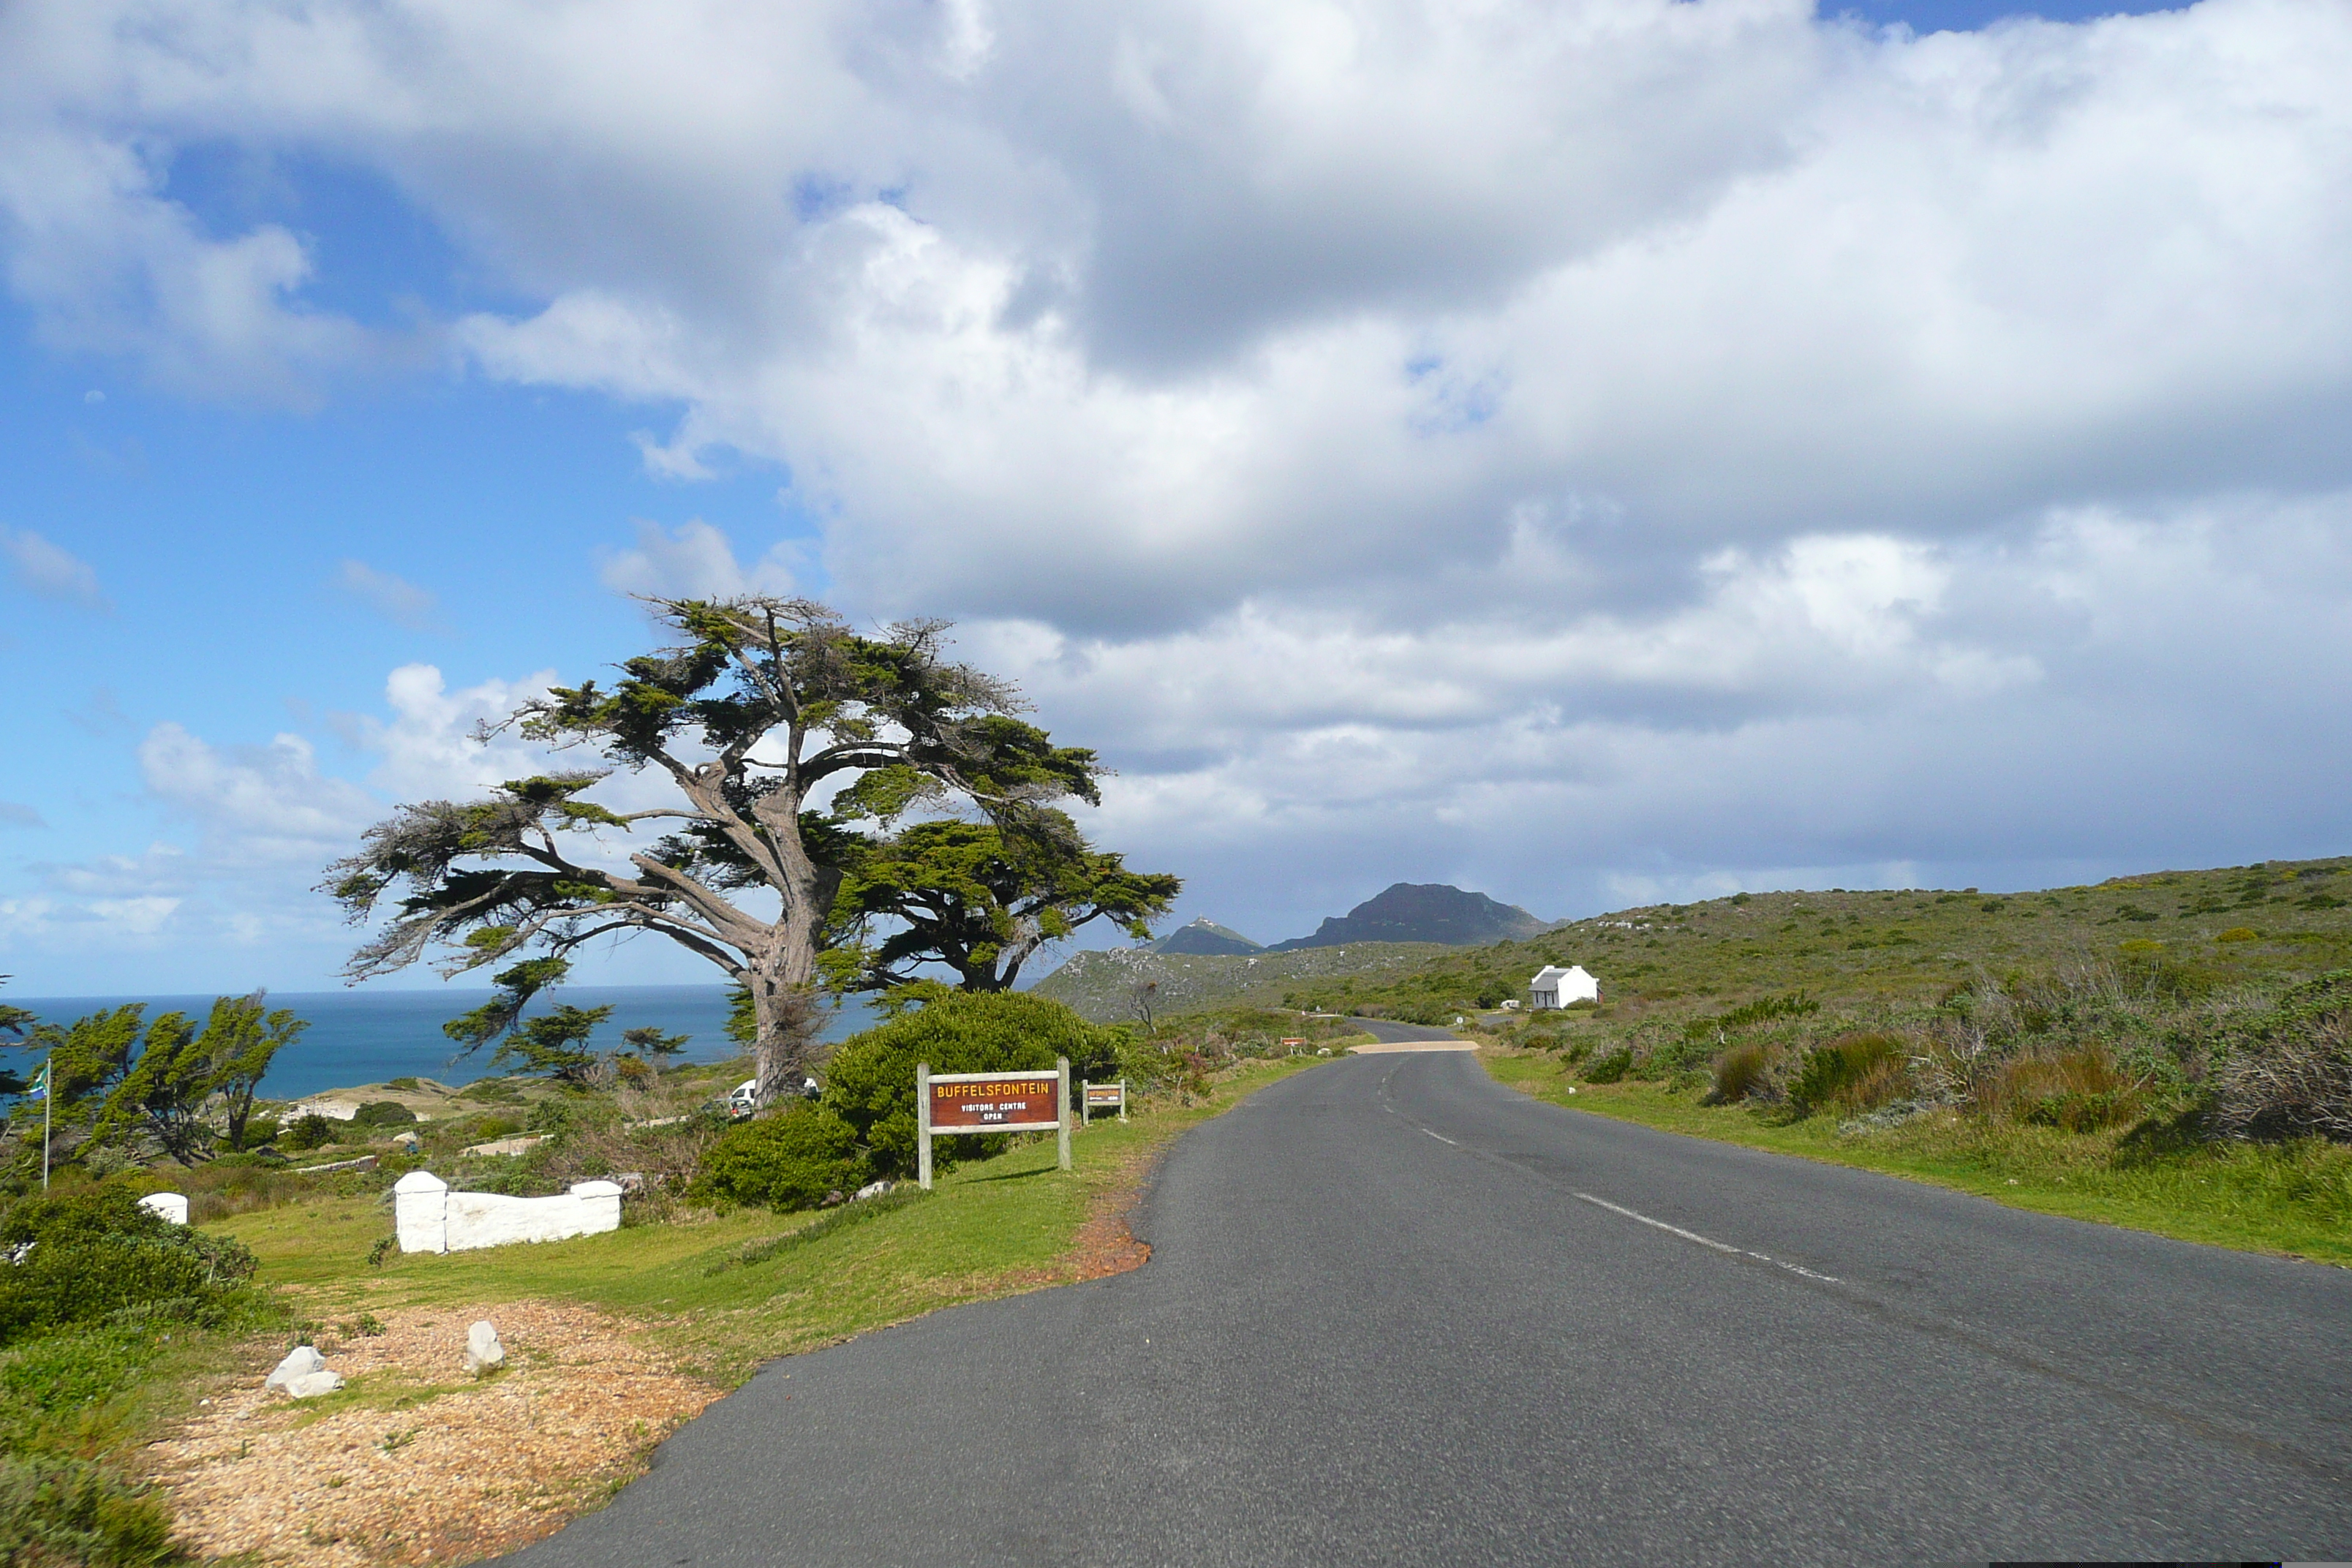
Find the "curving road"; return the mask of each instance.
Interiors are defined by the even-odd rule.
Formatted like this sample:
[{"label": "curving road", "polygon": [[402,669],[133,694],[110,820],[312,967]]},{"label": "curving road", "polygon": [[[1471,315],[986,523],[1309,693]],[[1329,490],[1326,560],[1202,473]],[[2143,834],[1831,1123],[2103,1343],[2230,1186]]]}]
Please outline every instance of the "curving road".
[{"label": "curving road", "polygon": [[1144,1269],[1100,1282],[955,1310],[771,1366],[664,1446],[656,1468],[604,1510],[509,1560],[530,1568],[593,1564],[1255,1564],[2352,1557],[2352,1272],[2242,1255],[2011,1210],[1935,1188],[1652,1131],[1549,1106],[1498,1087],[1464,1053],[1349,1057],[1280,1082],[1182,1139],[1165,1163],[1138,1227],[1156,1249]]}]

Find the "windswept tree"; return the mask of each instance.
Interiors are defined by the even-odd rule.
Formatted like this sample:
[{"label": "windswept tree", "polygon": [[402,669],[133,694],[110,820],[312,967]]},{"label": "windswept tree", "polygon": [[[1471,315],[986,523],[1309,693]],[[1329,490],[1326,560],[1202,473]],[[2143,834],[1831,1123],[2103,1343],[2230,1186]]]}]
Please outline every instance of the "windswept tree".
[{"label": "windswept tree", "polygon": [[992,824],[949,820],[915,823],[854,858],[838,895],[834,919],[848,938],[827,957],[840,970],[845,988],[881,989],[912,983],[921,964],[938,962],[955,971],[965,991],[1012,990],[1025,962],[1047,942],[1064,940],[1089,922],[1106,920],[1137,940],[1150,940],[1150,922],[1164,914],[1182,886],[1174,875],[1129,871],[1120,856],[1087,847],[1074,824],[1057,813],[1055,833],[1009,835]]},{"label": "windswept tree", "polygon": [[[366,833],[360,852],[333,865],[325,886],[355,921],[390,916],[346,967],[353,981],[390,973],[441,949],[448,974],[534,952],[559,958],[599,936],[653,932],[709,961],[751,994],[761,1100],[776,1099],[812,1058],[820,1018],[818,960],[845,864],[866,843],[856,826],[926,795],[970,805],[1008,835],[1049,836],[1059,829],[1048,806],[1068,797],[1097,802],[1100,768],[1092,751],[1055,746],[1045,732],[1014,716],[1024,707],[1011,685],[944,657],[944,623],[921,620],[860,636],[827,607],[806,600],[752,597],[723,601],[646,600],[678,642],[622,664],[616,681],[555,689],[487,729],[592,754],[602,766],[509,782],[478,801],[410,804]],[[619,814],[585,797],[614,771],[665,775],[681,798],[677,805]],[[676,829],[614,864],[598,836],[669,822]]]}]

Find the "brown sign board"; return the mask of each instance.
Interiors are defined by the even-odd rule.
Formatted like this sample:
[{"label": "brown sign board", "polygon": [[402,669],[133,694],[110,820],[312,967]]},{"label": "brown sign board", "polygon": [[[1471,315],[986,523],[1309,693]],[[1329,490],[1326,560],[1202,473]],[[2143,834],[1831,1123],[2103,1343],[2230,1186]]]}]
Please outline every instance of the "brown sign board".
[{"label": "brown sign board", "polygon": [[1125,1088],[1119,1083],[1099,1084],[1088,1083],[1085,1089],[1086,1103],[1091,1106],[1118,1106],[1123,1104]]},{"label": "brown sign board", "polygon": [[1016,1072],[929,1081],[929,1127],[935,1131],[988,1131],[1051,1129],[1060,1124],[1057,1073]]}]

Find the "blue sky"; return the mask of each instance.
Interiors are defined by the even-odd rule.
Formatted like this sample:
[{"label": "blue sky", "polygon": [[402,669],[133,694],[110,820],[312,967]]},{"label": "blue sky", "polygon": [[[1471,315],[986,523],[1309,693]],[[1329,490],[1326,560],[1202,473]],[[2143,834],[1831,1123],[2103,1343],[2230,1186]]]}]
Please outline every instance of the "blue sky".
[{"label": "blue sky", "polygon": [[[1118,766],[1097,837],[1192,885],[1181,908],[1275,940],[1403,879],[1471,885],[1553,916],[1749,886],[2037,883],[2342,850],[2352,297],[2343,8],[2316,0],[2229,0],[2136,16],[2045,6],[2039,22],[1961,0],[1811,13],[1774,0],[1591,0],[1558,6],[1147,5],[1128,15],[965,0],[889,12],[595,3],[441,9],[23,6],[0,18],[0,640],[11,748],[0,783],[0,967],[21,994],[320,986],[350,941],[309,885],[373,814],[420,793],[464,793],[527,756],[469,752],[464,730],[500,703],[637,650],[645,627],[622,589],[812,592],[859,616],[953,616],[970,655],[1022,680],[1049,726]],[[593,966],[613,981],[702,979],[690,960],[633,950]]]}]

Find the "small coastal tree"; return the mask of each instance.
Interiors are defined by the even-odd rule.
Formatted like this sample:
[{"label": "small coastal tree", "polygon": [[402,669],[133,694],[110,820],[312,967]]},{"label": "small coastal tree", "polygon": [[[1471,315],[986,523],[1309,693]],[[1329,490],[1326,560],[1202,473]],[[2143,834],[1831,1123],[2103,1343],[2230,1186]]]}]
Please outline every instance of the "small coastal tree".
[{"label": "small coastal tree", "polygon": [[[1011,685],[945,657],[945,623],[919,620],[861,636],[827,607],[804,599],[645,600],[677,643],[623,663],[617,681],[557,689],[487,729],[593,754],[604,767],[510,781],[478,801],[409,804],[365,833],[360,852],[333,865],[324,886],[355,921],[391,915],[346,967],[354,981],[395,971],[440,948],[451,974],[535,952],[556,959],[603,935],[656,933],[711,963],[751,994],[761,1099],[772,1100],[811,1060],[821,1019],[819,960],[845,863],[864,842],[857,823],[896,816],[919,797],[965,803],[1009,835],[1050,837],[1062,830],[1049,805],[1066,797],[1097,802],[1100,768],[1092,751],[1055,746],[1046,733],[1014,716],[1023,706]],[[665,775],[682,804],[622,814],[584,798],[612,771]],[[596,837],[659,820],[677,829],[613,865]]]}]

